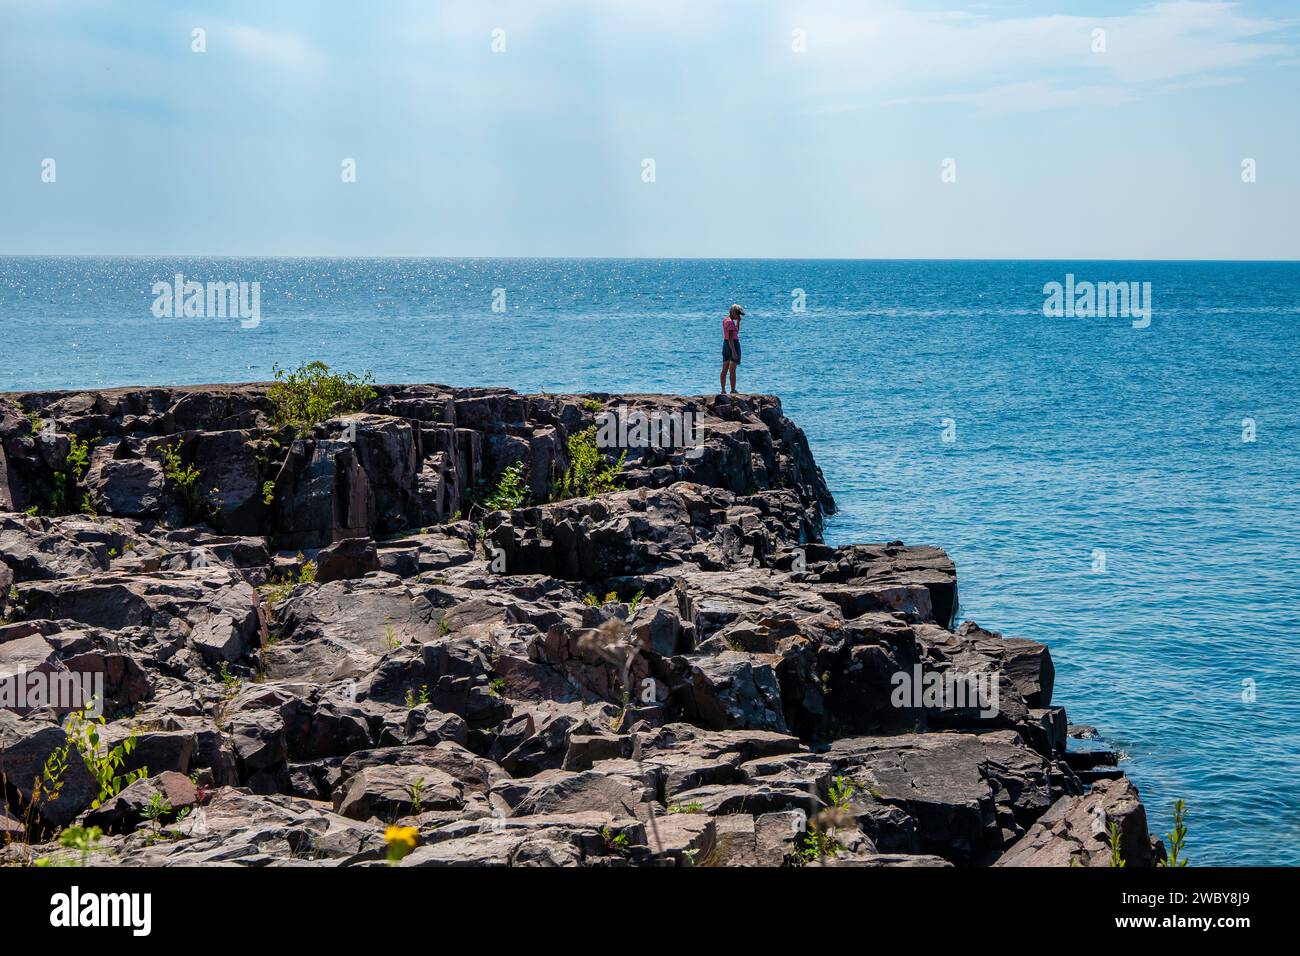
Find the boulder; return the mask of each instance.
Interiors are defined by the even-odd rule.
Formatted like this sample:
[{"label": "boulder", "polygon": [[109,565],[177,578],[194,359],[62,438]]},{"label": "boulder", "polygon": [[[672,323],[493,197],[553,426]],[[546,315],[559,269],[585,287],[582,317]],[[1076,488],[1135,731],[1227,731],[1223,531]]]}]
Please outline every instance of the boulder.
[{"label": "boulder", "polygon": [[1112,863],[1107,831],[1112,824],[1119,826],[1119,853],[1127,867],[1150,867],[1163,857],[1163,846],[1155,847],[1148,831],[1145,812],[1136,787],[1126,778],[1095,782],[1087,794],[1063,796],[995,861],[994,866],[1011,867],[1077,866],[1108,867]]}]

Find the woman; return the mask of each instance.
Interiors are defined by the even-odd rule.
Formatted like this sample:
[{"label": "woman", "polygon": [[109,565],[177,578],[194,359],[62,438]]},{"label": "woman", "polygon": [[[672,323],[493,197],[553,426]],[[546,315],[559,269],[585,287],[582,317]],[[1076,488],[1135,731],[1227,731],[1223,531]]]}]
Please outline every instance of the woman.
[{"label": "woman", "polygon": [[732,394],[736,394],[736,370],[741,361],[740,322],[746,311],[738,304],[732,304],[727,317],[723,321],[722,369],[720,379],[720,394],[726,394],[726,382],[729,372]]}]

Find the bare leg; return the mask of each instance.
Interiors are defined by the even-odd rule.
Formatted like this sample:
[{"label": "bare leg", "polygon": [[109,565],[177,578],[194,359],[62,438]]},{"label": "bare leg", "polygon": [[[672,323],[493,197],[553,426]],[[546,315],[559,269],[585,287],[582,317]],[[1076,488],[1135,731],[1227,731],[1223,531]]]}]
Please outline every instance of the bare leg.
[{"label": "bare leg", "polygon": [[730,367],[730,374],[731,392],[736,394],[736,377],[737,363],[729,363]]},{"label": "bare leg", "polygon": [[720,393],[725,393],[726,389],[726,380],[728,368],[731,364],[730,362],[723,360],[722,369],[720,377]]}]

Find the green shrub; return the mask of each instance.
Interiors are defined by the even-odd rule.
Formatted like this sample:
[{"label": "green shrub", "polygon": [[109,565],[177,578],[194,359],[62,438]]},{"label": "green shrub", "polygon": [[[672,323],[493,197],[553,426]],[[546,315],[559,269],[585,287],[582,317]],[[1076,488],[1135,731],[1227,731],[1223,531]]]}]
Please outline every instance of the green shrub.
[{"label": "green shrub", "polygon": [[834,807],[842,809],[849,807],[853,795],[860,787],[850,778],[843,776],[834,776],[829,788],[830,803]]},{"label": "green shrub", "polygon": [[593,426],[570,436],[567,443],[570,462],[569,468],[556,484],[552,496],[553,502],[591,496],[619,490],[618,478],[626,458],[626,452],[611,466],[597,445],[597,429]]},{"label": "green shrub", "polygon": [[[76,499],[76,490],[83,479],[89,466],[90,448],[94,441],[82,441],[70,435],[70,448],[65,460],[65,469],[54,473],[52,490],[49,503],[49,510],[52,515],[59,515],[71,513]],[[93,515],[89,494],[84,493],[75,508],[81,511]]]},{"label": "green shrub", "polygon": [[376,397],[372,375],[368,370],[361,378],[350,372],[339,374],[332,373],[326,362],[314,361],[301,364],[297,369],[287,370],[277,365],[273,366],[275,382],[268,390],[267,396],[274,406],[274,418],[277,423],[295,425],[302,431],[338,415],[359,411],[368,402]]},{"label": "green shrub", "polygon": [[204,521],[211,517],[215,509],[212,502],[205,497],[200,487],[201,472],[195,466],[182,464],[181,445],[179,440],[171,444],[163,446],[162,451],[165,478],[171,483],[176,496],[184,505],[189,521]]},{"label": "green shrub", "polygon": [[844,848],[835,838],[832,832],[822,830],[815,824],[810,824],[808,831],[802,842],[802,846],[795,851],[792,861],[795,865],[803,865],[824,858],[833,858]]},{"label": "green shrub", "polygon": [[530,492],[525,476],[525,464],[521,461],[510,465],[502,473],[493,492],[482,502],[489,511],[508,511],[521,507],[527,503]]},{"label": "green shrub", "polygon": [[125,787],[148,776],[147,768],[141,768],[125,774],[120,773],[126,759],[134,750],[138,741],[138,732],[134,731],[118,745],[110,749],[101,739],[100,730],[105,724],[105,718],[87,719],[84,710],[69,714],[64,757],[66,762],[66,747],[74,746],[80,754],[87,769],[98,782],[100,792],[91,804],[92,809],[99,807],[103,802],[117,795]]},{"label": "green shrub", "polygon": [[1174,828],[1172,832],[1165,834],[1169,844],[1168,859],[1159,865],[1176,868],[1188,866],[1188,861],[1183,855],[1187,831],[1185,820],[1186,812],[1184,800],[1178,799],[1174,806]]},{"label": "green shrub", "polygon": [[1107,829],[1107,844],[1109,852],[1108,866],[1112,868],[1121,868],[1126,866],[1126,861],[1122,858],[1121,847],[1121,833],[1118,823],[1111,821]]}]

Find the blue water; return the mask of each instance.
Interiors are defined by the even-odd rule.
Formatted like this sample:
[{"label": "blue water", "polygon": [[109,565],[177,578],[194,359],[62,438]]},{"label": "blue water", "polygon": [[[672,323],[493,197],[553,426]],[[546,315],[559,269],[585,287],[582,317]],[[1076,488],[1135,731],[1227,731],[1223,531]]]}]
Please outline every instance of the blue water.
[{"label": "blue water", "polygon": [[[715,391],[722,312],[734,300],[746,305],[741,390],[776,393],[805,430],[842,510],[827,526],[831,543],[895,539],[944,546],[958,564],[963,614],[991,628],[1048,642],[1057,664],[1056,701],[1124,752],[1159,832],[1169,830],[1171,803],[1182,796],[1190,807],[1189,853],[1194,864],[1299,864],[1300,860],[1300,694],[1297,582],[1300,578],[1300,376],[1300,263],[404,260],[0,258],[0,390],[256,380],[270,377],[272,366],[318,357],[337,367],[373,370],[378,380],[503,385],[526,391]],[[226,319],[157,319],[150,312],[152,284],[179,270],[195,280],[260,281],[262,323],[252,330]],[[1126,318],[1043,318],[1043,285],[1071,273],[1094,281],[1150,281],[1154,309],[1149,329],[1135,329]],[[805,290],[807,312],[791,312],[793,289]],[[495,288],[505,289],[506,313],[491,311]],[[1256,441],[1242,441],[1246,418],[1255,421]],[[1253,703],[1242,699],[1246,680],[1256,682]],[[944,419],[952,419],[954,441],[944,442]]]}]

